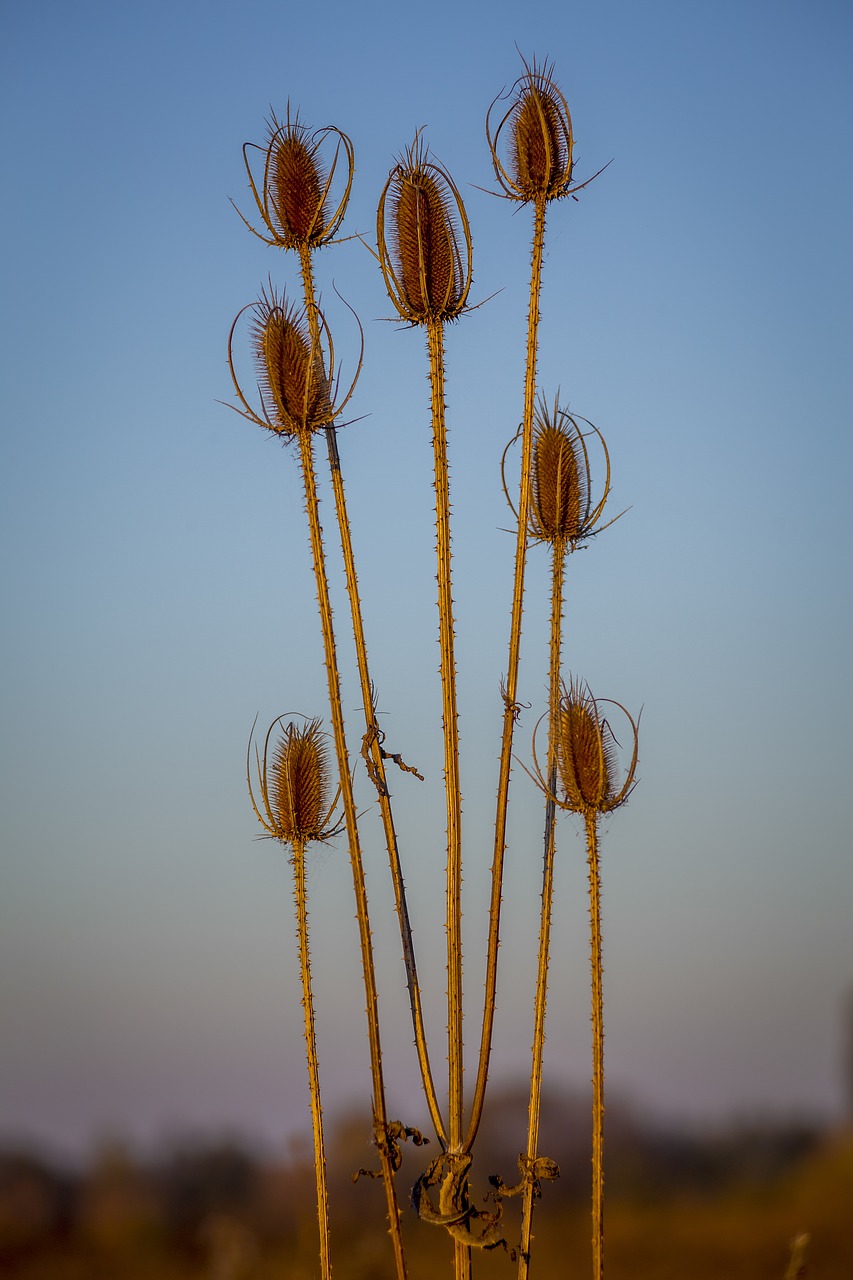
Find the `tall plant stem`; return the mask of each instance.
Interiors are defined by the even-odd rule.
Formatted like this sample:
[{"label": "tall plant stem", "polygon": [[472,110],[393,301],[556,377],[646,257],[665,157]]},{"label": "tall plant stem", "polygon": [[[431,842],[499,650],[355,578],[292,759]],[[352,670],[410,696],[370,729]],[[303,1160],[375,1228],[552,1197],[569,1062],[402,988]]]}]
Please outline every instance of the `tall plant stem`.
[{"label": "tall plant stem", "polygon": [[556,814],[556,727],[559,703],[562,627],[562,606],[565,554],[564,545],[557,543],[553,545],[550,646],[548,741],[547,773],[548,783],[545,812],[543,876],[532,1054],[531,1080],[528,1112],[527,1171],[523,1202],[518,1273],[519,1280],[526,1280],[529,1274],[535,1189],[533,1166],[538,1150],[549,959],[553,890]]},{"label": "tall plant stem", "polygon": [[539,309],[545,225],[545,198],[534,204],[535,212],[528,321],[517,540],[508,663],[504,694],[504,713],[496,810],[494,851],[491,878],[491,892],[485,993],[479,1064],[465,1149],[470,1152],[481,1120],[489,1069],[496,995],[503,869],[514,728],[517,712],[518,678],[526,560],[538,340]]},{"label": "tall plant stem", "polygon": [[314,1014],[309,955],[304,843],[294,843],[292,862],[294,870],[294,888],[305,1026],[304,1030],[309,1081],[316,1185],[321,1275],[324,1280],[329,1280],[331,1273],[328,1202],[325,1153]]},{"label": "tall plant stem", "polygon": [[[425,1096],[436,1135],[442,1146],[446,1146],[446,1133],[438,1102],[429,1060],[413,940],[397,839],[374,699],[374,688],[370,677],[359,590],[335,427],[327,426],[326,437],[336,514],[340,535],[362,697],[366,733],[365,743],[371,757],[390,867],[406,972],[414,1036]],[[300,266],[312,348],[320,350],[320,331],[310,249],[303,245],[300,249]]]},{"label": "tall plant stem", "polygon": [[592,1242],[594,1280],[601,1280],[603,1273],[604,1231],[603,1168],[604,1062],[601,914],[600,899],[600,862],[597,827],[598,815],[594,812],[585,814],[588,856],[592,1010],[593,1103],[592,1108]]},{"label": "tall plant stem", "polygon": [[298,437],[323,638],[333,730],[352,872],[361,950],[373,1090],[373,1117],[378,1139],[377,1146],[386,1198],[390,1231],[398,1280],[405,1280],[406,1273],[401,1230],[400,1211],[395,1192],[392,1152],[387,1141],[387,1116],[381,1054],[376,983],[365,880],[345,734],[332,614],[319,514],[311,432],[302,430]]},{"label": "tall plant stem", "polygon": [[[449,1092],[448,1105],[448,1141],[451,1152],[460,1152],[463,1135],[462,918],[461,798],[459,768],[459,751],[451,567],[449,479],[445,415],[443,322],[438,319],[430,319],[427,324],[433,434],[440,662],[447,826],[446,910]],[[463,1242],[453,1240],[456,1280],[464,1280],[471,1274],[471,1251]]]}]

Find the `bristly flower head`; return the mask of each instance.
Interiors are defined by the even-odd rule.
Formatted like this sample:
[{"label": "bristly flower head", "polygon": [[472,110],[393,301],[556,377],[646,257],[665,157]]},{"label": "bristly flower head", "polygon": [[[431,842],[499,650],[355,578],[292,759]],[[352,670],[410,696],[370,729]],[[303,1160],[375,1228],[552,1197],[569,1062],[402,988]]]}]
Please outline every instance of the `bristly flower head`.
[{"label": "bristly flower head", "polygon": [[[353,180],[354,154],[351,140],[338,129],[328,126],[312,133],[300,122],[297,114],[291,122],[289,105],[283,125],[272,113],[267,123],[268,134],[266,148],[246,142],[243,148],[244,161],[257,208],[267,234],[257,231],[237,209],[238,214],[249,229],[267,244],[288,249],[317,248],[331,240],[339,228],[346,210]],[[345,188],[336,205],[332,203],[332,186],[343,149],[347,170]],[[258,181],[252,171],[250,156],[251,151],[262,152],[263,158],[263,177]],[[326,139],[333,148],[330,161],[326,163],[321,153]]]},{"label": "bristly flower head", "polygon": [[[543,398],[537,407],[534,425],[529,532],[534,539],[573,550],[586,539],[599,531],[596,526],[603,512],[610,490],[610,461],[606,444],[599,430],[585,419],[580,419],[560,408],[556,399],[551,408]],[[600,443],[605,457],[606,473],[602,495],[597,503],[593,504],[587,438],[594,433]],[[578,422],[583,421],[590,430],[584,432]]]},{"label": "bristly flower head", "polygon": [[[312,343],[306,311],[290,304],[270,286],[256,302],[241,310],[230,330],[228,359],[234,385],[242,409],[230,406],[255,423],[285,438],[313,432],[332,424],[351,396],[355,386],[355,379],[346,397],[335,405],[334,354],[326,320],[319,311],[317,329],[328,350],[323,350],[319,342]],[[242,392],[234,367],[233,348],[235,330],[242,316],[251,312],[250,337],[256,368],[260,413],[253,408]]]},{"label": "bristly flower head", "polygon": [[[492,103],[487,114],[486,133],[497,180],[509,198],[524,202],[556,199],[572,193],[573,139],[571,116],[564,96],[552,78],[553,68],[546,63],[540,66],[534,61],[531,69],[524,62],[525,70],[509,91],[510,104],[493,131],[491,120],[496,104],[507,97],[503,92]],[[504,130],[510,131],[505,162],[501,160],[498,150]]]},{"label": "bristly flower head", "polygon": [[[634,787],[638,753],[638,724],[621,704],[593,698],[588,688],[577,681],[570,681],[559,702],[554,736],[556,745],[557,767],[561,793],[557,798],[562,807],[585,815],[608,812],[624,804]],[[629,722],[633,736],[632,758],[622,786],[617,785],[618,770],[617,743],[610,725],[600,714],[600,702],[608,702],[622,711]]]},{"label": "bristly flower head", "polygon": [[[323,842],[336,834],[338,827],[328,827],[338,796],[329,801],[331,784],[327,750],[319,719],[306,721],[301,726],[292,721],[284,725],[280,716],[269,728],[265,737],[263,755],[255,751],[257,778],[260,795],[260,808],[256,801],[252,784],[250,758],[247,758],[247,779],[254,812],[269,835],[285,844],[301,846],[311,841]],[[271,737],[278,726],[284,727],[273,745]]]},{"label": "bristly flower head", "polygon": [[[560,408],[557,397],[551,405],[541,396],[537,404],[534,422],[528,531],[534,541],[545,542],[563,551],[574,551],[588,539],[609,526],[618,516],[604,525],[598,526],[611,489],[609,452],[601,432],[588,420]],[[593,436],[597,437],[604,455],[605,477],[600,499],[594,502],[588,441]],[[505,476],[506,460],[511,446],[520,438],[517,434],[504,451],[502,473],[504,493],[512,510],[516,514]]]},{"label": "bristly flower head", "polygon": [[[468,220],[459,191],[446,171],[428,158],[429,154],[418,133],[412,146],[392,170],[380,197],[377,218],[377,238],[380,263],[388,292],[402,319],[414,324],[424,324],[432,320],[448,321],[457,318],[465,307],[472,276],[472,245]],[[390,219],[390,234],[385,228]]]},{"label": "bristly flower head", "polygon": [[[635,721],[622,704],[608,699],[594,699],[587,685],[571,679],[559,701],[552,730],[556,759],[557,793],[552,793],[537,762],[534,743],[536,779],[541,787],[562,808],[588,817],[612,811],[626,802],[636,783],[639,735],[639,718]],[[623,781],[619,785],[618,743],[607,719],[602,717],[600,708],[605,704],[618,708],[627,719],[633,739],[631,759]]]}]

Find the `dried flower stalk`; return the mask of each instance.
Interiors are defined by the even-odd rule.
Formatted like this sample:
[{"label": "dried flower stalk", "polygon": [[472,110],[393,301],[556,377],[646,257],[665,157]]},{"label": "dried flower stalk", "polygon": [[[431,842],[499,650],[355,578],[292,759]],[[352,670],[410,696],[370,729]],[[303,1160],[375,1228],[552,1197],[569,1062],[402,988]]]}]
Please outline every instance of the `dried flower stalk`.
[{"label": "dried flower stalk", "polygon": [[[540,70],[535,64],[512,86],[510,106],[493,132],[491,119],[498,97],[487,112],[486,133],[496,178],[507,198],[532,205],[534,212],[524,388],[518,520],[508,662],[503,688],[504,708],[491,880],[490,922],[479,1065],[465,1149],[470,1151],[480,1124],[489,1070],[496,994],[502,887],[514,729],[518,711],[518,680],[529,514],[538,342],[539,309],[547,202],[567,193],[571,182],[572,150],[572,122],[564,98],[552,80],[547,66]],[[508,127],[512,135],[508,172],[500,156],[501,134]]]},{"label": "dried flower stalk", "polygon": [[260,807],[255,799],[250,761],[247,757],[247,783],[254,812],[267,834],[291,848],[304,1014],[304,1031],[309,1081],[319,1234],[320,1263],[323,1280],[329,1280],[331,1272],[327,1178],[309,948],[305,862],[305,849],[309,842],[324,842],[336,834],[338,828],[328,826],[340,792],[329,802],[330,782],[327,752],[318,720],[307,721],[301,728],[291,720],[278,739],[270,760],[270,743],[273,732],[284,722],[281,716],[270,727],[265,737],[262,757],[256,750],[256,773],[260,796]]},{"label": "dried flower stalk", "polygon": [[[585,424],[600,442],[606,465],[606,476],[599,501],[594,502],[587,439],[576,417],[561,409],[556,397],[552,407],[540,398],[534,426],[529,524],[530,540],[549,544],[552,555],[551,617],[549,656],[549,722],[542,895],[541,906],[526,1158],[528,1169],[535,1167],[538,1149],[554,873],[557,765],[555,732],[559,709],[563,611],[563,587],[566,556],[595,534],[610,491],[610,462],[603,436],[591,423]],[[525,1179],[519,1257],[519,1280],[525,1280],[529,1273],[533,1215],[537,1188],[532,1176]],[[504,491],[511,505],[505,480]]]},{"label": "dried flower stalk", "polygon": [[[450,508],[444,385],[444,323],[457,318],[465,308],[472,276],[472,244],[466,212],[460,194],[447,172],[430,158],[419,134],[412,146],[392,170],[380,197],[377,216],[377,237],[380,263],[389,295],[403,320],[426,327],[430,373],[435,495],[440,664],[447,826],[446,904],[449,1095],[446,1145],[451,1153],[461,1152],[463,1136],[462,937],[461,908],[462,864],[461,801],[451,565]],[[470,1248],[457,1238],[454,1243],[457,1280],[470,1274]],[[390,241],[386,226],[389,220],[392,226]]]},{"label": "dried flower stalk", "polygon": [[[539,767],[534,746],[535,777],[549,800],[564,809],[582,815],[586,826],[589,893],[592,1005],[593,1109],[592,1174],[592,1239],[594,1280],[601,1280],[603,1273],[604,1240],[603,1157],[604,1070],[602,958],[600,890],[600,852],[598,836],[598,817],[624,805],[635,787],[639,742],[639,725],[621,703],[593,698],[587,686],[573,679],[564,687],[556,711],[556,722],[548,725],[556,766],[546,781]],[[630,761],[620,786],[616,738],[610,725],[599,709],[606,703],[621,711],[629,723],[633,741]]]}]

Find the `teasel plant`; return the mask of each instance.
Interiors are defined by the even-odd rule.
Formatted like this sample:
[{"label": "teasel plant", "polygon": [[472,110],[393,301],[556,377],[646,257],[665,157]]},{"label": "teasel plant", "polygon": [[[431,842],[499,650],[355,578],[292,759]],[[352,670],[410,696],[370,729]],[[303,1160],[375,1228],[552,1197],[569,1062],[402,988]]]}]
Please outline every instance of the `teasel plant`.
[{"label": "teasel plant", "polygon": [[[258,232],[241,213],[240,217],[253,233],[270,246],[293,251],[298,256],[304,303],[312,346],[322,354],[321,315],[314,277],[312,255],[337,238],[351,193],[354,171],[354,148],[347,134],[330,125],[313,132],[299,120],[298,112],[291,120],[289,105],[284,123],[270,115],[265,147],[245,143],[243,153],[249,184],[264,230]],[[439,1142],[447,1142],[429,1060],[414,946],[385,761],[391,758],[400,769],[424,781],[417,768],[405,762],[400,752],[385,751],[385,735],[379,726],[375,684],[371,678],[357,573],[335,424],[330,422],[324,429],[355,646],[365,726],[361,753],[377,794],[395,897],[415,1040],[425,1097]],[[389,1131],[376,1130],[376,1144],[393,1147],[400,1138],[420,1134],[394,1122],[396,1137]],[[343,190],[335,190],[338,168],[344,166]],[[251,160],[260,161],[261,172],[256,174]]]},{"label": "teasel plant", "polygon": [[[229,365],[239,406],[230,406],[253,423],[298,446],[324,648],[333,737],[338,766],[344,822],[350,855],[365,989],[373,1095],[372,1099],[373,1121],[398,1280],[404,1280],[406,1273],[399,1208],[393,1178],[400,1161],[396,1141],[410,1132],[388,1121],[383,1073],[376,980],[365,878],[351,768],[346,741],[337,651],[318,498],[313,449],[313,436],[335,422],[353,394],[361,361],[348,391],[338,399],[339,380],[335,374],[334,350],[328,325],[320,312],[314,334],[320,334],[319,342],[313,337],[306,310],[290,303],[270,285],[257,301],[239,312],[229,335]],[[241,388],[234,361],[234,334],[242,316],[251,313],[250,334],[256,366],[257,400],[253,406]]]},{"label": "teasel plant", "polygon": [[574,194],[589,183],[575,183],[573,173],[574,136],[570,110],[548,63],[528,65],[522,57],[524,72],[507,91],[495,97],[486,115],[486,137],[500,196],[512,202],[533,207],[533,224],[521,438],[521,454],[514,577],[507,668],[502,688],[504,705],[491,878],[490,919],[480,1052],[470,1120],[465,1145],[470,1151],[481,1121],[489,1070],[496,998],[502,890],[514,732],[522,708],[518,695],[522,616],[524,599],[538,359],[540,305],[547,205]]},{"label": "teasel plant", "polygon": [[302,725],[292,720],[285,725],[283,715],[271,724],[265,735],[262,754],[255,747],[255,777],[253,783],[250,741],[247,757],[247,781],[252,808],[267,836],[290,848],[294,879],[294,889],[311,1112],[319,1239],[319,1257],[322,1280],[329,1280],[331,1272],[329,1214],[324,1135],[309,948],[306,871],[306,847],[311,843],[326,843],[341,831],[333,817],[340,793],[340,787],[329,800],[332,784],[326,744],[319,720],[306,720]]},{"label": "teasel plant", "polygon": [[[593,1091],[592,1112],[592,1242],[593,1280],[602,1280],[604,1261],[604,1182],[603,1149],[604,1096],[604,1049],[599,825],[601,817],[624,805],[636,785],[639,744],[639,716],[636,721],[622,704],[609,699],[595,699],[584,682],[570,678],[568,685],[563,684],[557,705],[546,715],[549,723],[549,767],[553,758],[553,771],[544,773],[537,758],[534,731],[533,758],[535,777],[548,803],[582,816],[585,823],[589,888]],[[631,736],[630,761],[620,775],[617,738],[601,707],[611,706],[625,718]]]},{"label": "teasel plant", "polygon": [[[379,260],[388,293],[402,321],[426,328],[430,378],[435,500],[440,663],[447,827],[446,912],[449,1089],[445,1147],[451,1162],[462,1152],[463,1130],[462,940],[461,911],[462,861],[461,799],[452,580],[449,478],[445,412],[444,327],[465,311],[472,277],[472,240],[466,211],[460,194],[448,172],[432,159],[420,133],[391,172],[379,199],[377,215],[377,243]],[[455,1239],[456,1273],[459,1278],[470,1273],[470,1245]],[[448,1167],[446,1179],[451,1180],[458,1170]]]},{"label": "teasel plant", "polygon": [[[600,523],[611,489],[610,457],[603,435],[591,422],[560,407],[558,395],[552,404],[539,396],[534,427],[528,519],[528,540],[551,547],[551,603],[550,616],[547,787],[545,815],[543,875],[526,1154],[521,1159],[523,1202],[518,1275],[523,1280],[529,1273],[533,1211],[542,1178],[559,1175],[556,1165],[538,1152],[554,873],[556,822],[556,743],[554,734],[561,691],[560,679],[563,625],[565,565],[569,554],[586,545],[588,541],[619,518]],[[599,497],[594,498],[589,441],[598,445],[603,457],[605,474]],[[504,452],[501,469],[505,498],[515,513],[506,478],[506,457],[517,435]]]}]

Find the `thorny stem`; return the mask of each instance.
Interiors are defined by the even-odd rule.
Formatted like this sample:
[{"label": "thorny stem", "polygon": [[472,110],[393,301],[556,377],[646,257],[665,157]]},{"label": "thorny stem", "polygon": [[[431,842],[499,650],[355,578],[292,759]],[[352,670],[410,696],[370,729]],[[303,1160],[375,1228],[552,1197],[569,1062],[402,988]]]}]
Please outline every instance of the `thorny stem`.
[{"label": "thorny stem", "polygon": [[[556,813],[556,729],[560,690],[563,585],[565,558],[565,546],[558,542],[553,545],[550,644],[548,760],[547,766],[548,790],[546,795],[542,900],[540,922],[539,949],[533,1036],[531,1078],[528,1115],[527,1161],[530,1168],[537,1157],[538,1149],[548,975],[553,891]],[[525,1185],[523,1202],[518,1273],[519,1280],[526,1280],[529,1274],[535,1189],[534,1181],[531,1177]]]},{"label": "thorny stem", "polygon": [[471,1116],[464,1151],[470,1152],[481,1120],[489,1069],[496,994],[502,884],[514,726],[517,713],[517,691],[526,558],[532,448],[535,402],[539,312],[546,207],[544,197],[536,201],[534,226],[528,323],[517,540],[508,665],[505,686],[505,703],[496,812],[484,1008],[479,1063]]},{"label": "thorny stem", "polygon": [[[326,437],[338,527],[339,527],[361,689],[366,733],[376,778],[380,811],[384,830],[399,923],[415,1041],[426,1100],[439,1143],[446,1147],[446,1134],[435,1090],[428,1054],[415,954],[399,851],[382,751],[369,667],[356,569],[335,428],[327,426]],[[310,251],[307,246],[300,246],[300,264],[312,346],[319,349],[320,335]]]},{"label": "thorny stem", "polygon": [[598,815],[593,812],[585,814],[589,879],[592,1010],[593,1102],[592,1115],[592,1228],[593,1280],[601,1280],[603,1273],[604,1231],[603,1170],[604,1070],[604,1059],[601,916],[600,899],[600,870],[597,827]]},{"label": "thorny stem", "polygon": [[312,1122],[317,1201],[321,1274],[324,1280],[329,1280],[331,1273],[328,1203],[325,1154],[313,1001],[308,940],[307,898],[305,870],[305,850],[303,842],[294,842],[292,862],[294,870],[294,892],[297,916],[297,926],[305,1024],[304,1030],[308,1071]]},{"label": "thorny stem", "polygon": [[[446,908],[449,1093],[448,1106],[448,1141],[451,1152],[461,1151],[463,1122],[462,949],[461,904],[462,865],[461,854],[461,803],[451,567],[449,479],[445,415],[443,322],[432,317],[427,323],[433,435],[440,662],[447,824]],[[454,1252],[457,1280],[470,1275],[470,1247],[455,1239]]]},{"label": "thorny stem", "polygon": [[333,731],[352,871],[361,949],[373,1091],[372,1110],[379,1139],[377,1143],[398,1280],[405,1280],[406,1272],[401,1231],[400,1211],[395,1192],[393,1163],[387,1141],[387,1117],[381,1055],[377,994],[366,888],[349,763],[346,744],[332,615],[318,506],[311,431],[301,430],[298,436],[324,646]]}]

